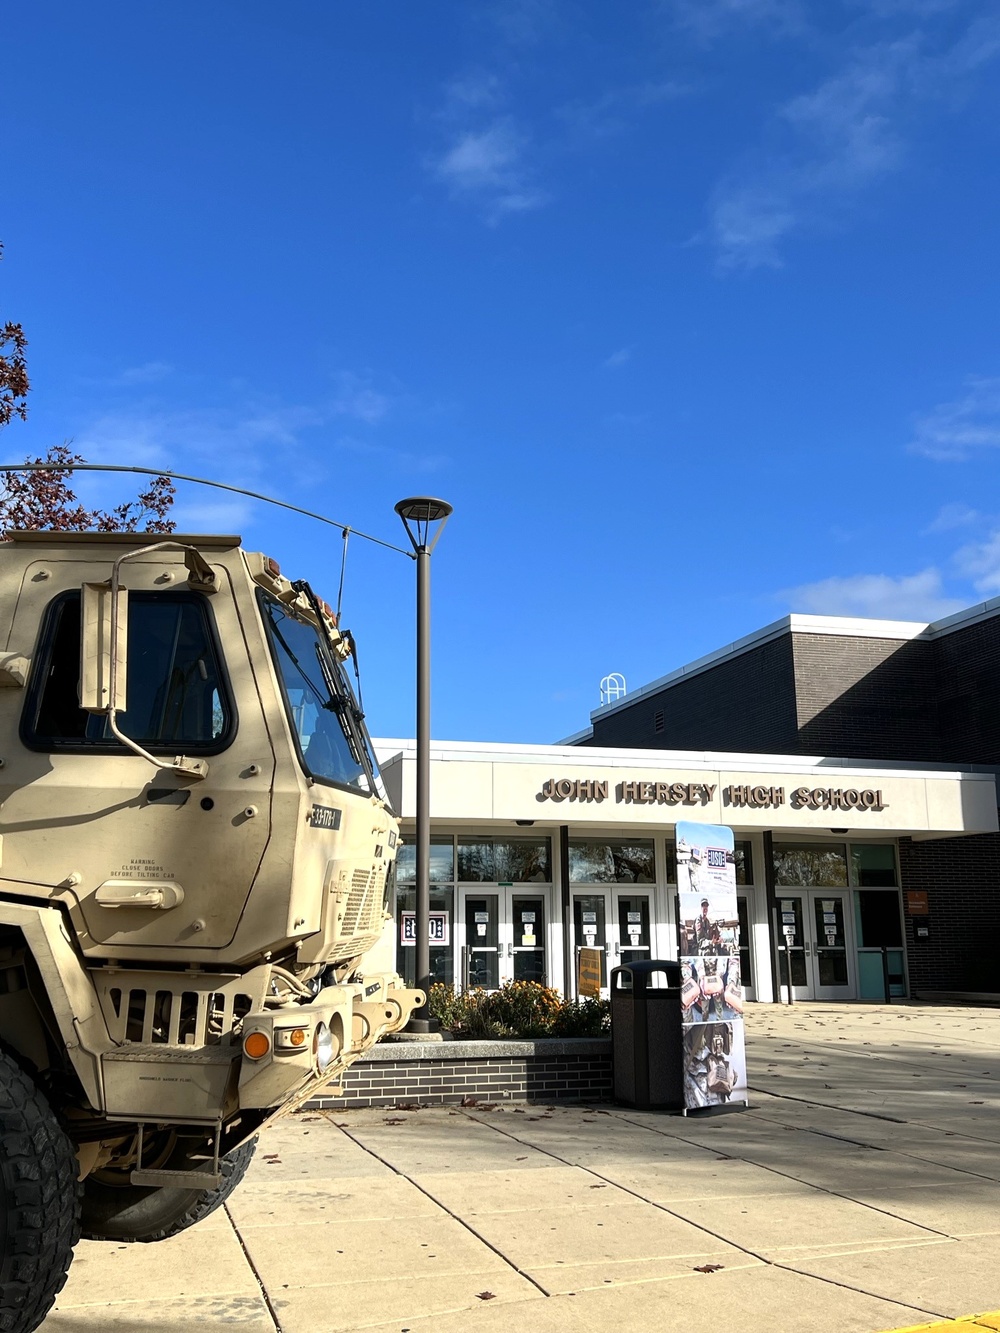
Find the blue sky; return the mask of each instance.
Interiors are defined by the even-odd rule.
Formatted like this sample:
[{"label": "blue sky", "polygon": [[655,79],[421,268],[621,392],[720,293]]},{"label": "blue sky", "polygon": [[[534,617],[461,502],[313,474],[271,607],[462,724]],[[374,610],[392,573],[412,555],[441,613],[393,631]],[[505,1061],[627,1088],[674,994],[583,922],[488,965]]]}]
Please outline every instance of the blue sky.
[{"label": "blue sky", "polygon": [[[0,205],[0,316],[25,324],[33,383],[30,418],[2,432],[5,462],[69,438],[89,460],[163,466],[262,490],[391,540],[403,538],[391,506],[408,493],[441,494],[456,511],[434,556],[436,737],[548,742],[586,725],[603,674],[621,670],[633,688],[792,610],[929,619],[1000,592],[1000,271],[1000,14],[979,0],[480,0],[476,2],[176,0],[170,5],[34,1],[5,19],[6,170]],[[344,621],[358,634],[370,725],[377,735],[413,733],[413,562],[354,539],[349,549]],[[183,486],[177,516],[186,528],[235,530],[333,597],[339,577],[340,535],[266,508]],[[123,499],[131,483],[87,480],[87,499]]]}]

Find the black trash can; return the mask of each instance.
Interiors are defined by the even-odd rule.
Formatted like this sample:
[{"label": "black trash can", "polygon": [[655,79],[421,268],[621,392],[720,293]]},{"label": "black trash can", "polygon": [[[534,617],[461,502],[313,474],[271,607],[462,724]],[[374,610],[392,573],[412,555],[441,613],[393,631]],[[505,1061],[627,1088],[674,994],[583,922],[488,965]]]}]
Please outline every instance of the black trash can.
[{"label": "black trash can", "polygon": [[612,969],[610,980],[611,1019],[614,1095],[616,1100],[639,1109],[683,1110],[684,1104],[681,1014],[681,971],[679,962],[649,959]]}]

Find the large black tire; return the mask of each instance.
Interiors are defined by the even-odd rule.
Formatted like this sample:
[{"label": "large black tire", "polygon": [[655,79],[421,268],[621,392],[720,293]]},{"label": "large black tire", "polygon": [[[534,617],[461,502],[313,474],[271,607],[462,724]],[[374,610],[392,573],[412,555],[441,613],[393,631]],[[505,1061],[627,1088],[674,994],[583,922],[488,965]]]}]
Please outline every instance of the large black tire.
[{"label": "large black tire", "polygon": [[[89,1239],[128,1242],[150,1242],[166,1239],[201,1221],[222,1205],[243,1178],[256,1149],[256,1138],[232,1150],[220,1163],[222,1182],[213,1190],[137,1186],[128,1183],[124,1174],[121,1184],[109,1183],[108,1173],[98,1173],[85,1179],[83,1197],[83,1235]],[[182,1140],[164,1165],[169,1169],[184,1169],[190,1149]]]},{"label": "large black tire", "polygon": [[75,1151],[43,1094],[13,1060],[0,1051],[0,1329],[5,1333],[29,1333],[39,1327],[65,1282],[80,1229],[80,1189]]}]

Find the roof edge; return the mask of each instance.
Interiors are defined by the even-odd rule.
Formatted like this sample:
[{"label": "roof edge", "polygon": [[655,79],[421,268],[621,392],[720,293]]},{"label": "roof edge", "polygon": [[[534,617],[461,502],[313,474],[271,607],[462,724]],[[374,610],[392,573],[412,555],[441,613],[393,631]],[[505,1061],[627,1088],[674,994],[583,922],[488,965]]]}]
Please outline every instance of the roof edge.
[{"label": "roof edge", "polygon": [[921,639],[934,640],[1000,614],[1000,595],[932,622],[921,622],[853,617],[822,616],[792,613],[629,692],[622,698],[590,711],[591,722],[601,720],[640,701],[643,697],[658,693],[682,680],[692,677],[786,634],[805,634],[888,639],[904,642]]}]

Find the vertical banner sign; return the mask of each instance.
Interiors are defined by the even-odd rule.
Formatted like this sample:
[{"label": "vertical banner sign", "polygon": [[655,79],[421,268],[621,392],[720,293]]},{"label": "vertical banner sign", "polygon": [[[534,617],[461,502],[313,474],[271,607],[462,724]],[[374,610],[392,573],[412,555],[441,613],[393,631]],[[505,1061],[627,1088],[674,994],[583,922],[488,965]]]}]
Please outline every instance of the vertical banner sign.
[{"label": "vertical banner sign", "polygon": [[740,973],[740,930],[737,903],[734,837],[731,828],[679,820],[676,826],[677,876],[678,883],[685,1107],[692,1109],[748,1100],[743,1014],[743,989]]}]

